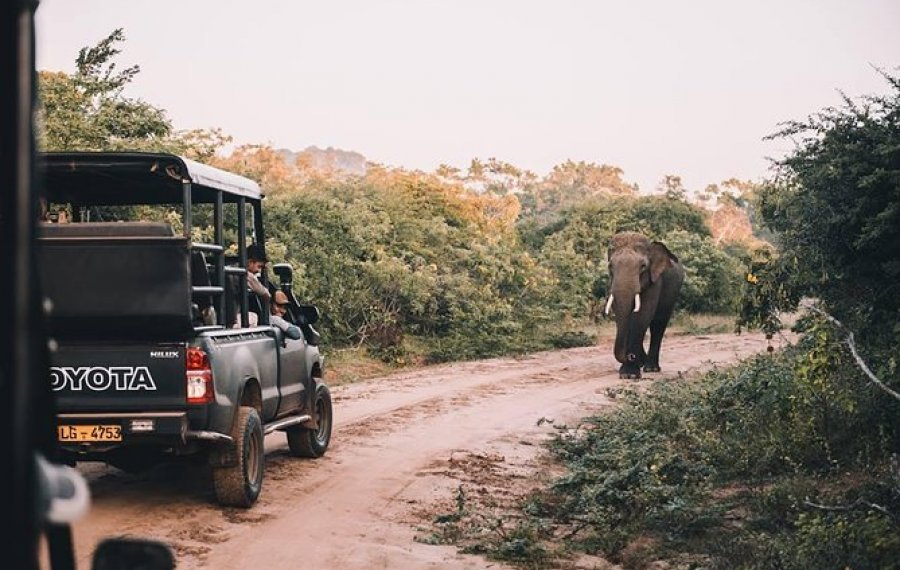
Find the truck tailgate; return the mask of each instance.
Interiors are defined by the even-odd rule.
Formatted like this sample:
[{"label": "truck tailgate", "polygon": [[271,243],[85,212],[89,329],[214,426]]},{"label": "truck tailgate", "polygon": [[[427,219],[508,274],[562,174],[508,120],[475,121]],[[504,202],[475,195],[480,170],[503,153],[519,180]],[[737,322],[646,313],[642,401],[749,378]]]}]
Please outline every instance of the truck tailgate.
[{"label": "truck tailgate", "polygon": [[114,412],[185,409],[186,405],[185,358],[185,346],[181,344],[138,344],[97,346],[85,344],[59,346],[53,355],[50,376],[51,385],[57,398],[58,412]]}]

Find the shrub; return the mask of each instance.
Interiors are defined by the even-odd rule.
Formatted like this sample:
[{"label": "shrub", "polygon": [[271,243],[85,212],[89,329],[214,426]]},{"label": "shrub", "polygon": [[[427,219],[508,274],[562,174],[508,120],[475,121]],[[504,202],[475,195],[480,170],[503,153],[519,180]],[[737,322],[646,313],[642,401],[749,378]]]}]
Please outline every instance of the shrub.
[{"label": "shrub", "polygon": [[[853,413],[867,398],[862,379],[849,377],[827,388],[795,380],[799,369],[809,365],[810,346],[805,345],[773,356],[759,355],[733,368],[713,370],[697,382],[661,382],[642,395],[632,390],[614,394],[621,404],[610,413],[585,420],[585,428],[562,431],[551,447],[569,471],[546,494],[536,498],[533,513],[575,530],[573,546],[591,552],[598,551],[621,563],[646,558],[632,552],[635,539],[652,546],[652,556],[706,561],[702,565],[727,568],[881,567],[883,561],[900,558],[896,512],[900,507],[896,470],[886,446],[893,444],[882,432],[856,423]],[[856,506],[837,512],[825,511],[816,504]],[[821,417],[827,412],[834,423],[829,426]],[[871,502],[886,510],[867,508]],[[855,441],[843,437],[852,433]]]}]

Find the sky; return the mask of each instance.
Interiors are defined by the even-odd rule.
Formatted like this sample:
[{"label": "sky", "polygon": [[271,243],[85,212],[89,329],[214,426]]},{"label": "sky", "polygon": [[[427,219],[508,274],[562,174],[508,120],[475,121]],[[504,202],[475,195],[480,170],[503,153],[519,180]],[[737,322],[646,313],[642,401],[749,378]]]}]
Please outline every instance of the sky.
[{"label": "sky", "polygon": [[117,66],[139,65],[142,70],[124,94],[165,109],[176,129],[220,128],[239,144],[252,143],[299,150],[312,145],[360,152],[373,163],[430,171],[442,163],[465,169],[473,158],[497,158],[542,175],[567,159],[619,166],[626,180],[649,192],[668,174],[679,175],[690,191],[731,178],[758,181],[771,175],[771,160],[791,151],[791,141],[764,141],[783,121],[803,119],[826,106],[840,106],[842,92],[850,96],[888,92],[888,84],[874,68],[900,74],[900,1],[894,0],[642,0],[633,1],[577,0],[382,0],[256,1],[212,0],[125,2],[118,0],[41,0],[37,13],[37,69],[72,72],[79,48],[93,45],[120,27],[126,38]]}]

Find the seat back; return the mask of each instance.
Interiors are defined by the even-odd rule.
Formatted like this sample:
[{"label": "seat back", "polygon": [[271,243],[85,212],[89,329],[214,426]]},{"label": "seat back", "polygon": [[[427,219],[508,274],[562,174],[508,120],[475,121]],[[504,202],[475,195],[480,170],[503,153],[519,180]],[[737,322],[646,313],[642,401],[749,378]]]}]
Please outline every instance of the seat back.
[{"label": "seat back", "polygon": [[136,229],[148,229],[111,223],[89,227],[78,223],[59,231],[43,226],[38,240],[41,283],[52,304],[49,320],[50,332],[56,336],[78,338],[163,338],[172,340],[189,337],[193,331],[189,245],[187,239],[170,234],[165,236],[140,234]]}]

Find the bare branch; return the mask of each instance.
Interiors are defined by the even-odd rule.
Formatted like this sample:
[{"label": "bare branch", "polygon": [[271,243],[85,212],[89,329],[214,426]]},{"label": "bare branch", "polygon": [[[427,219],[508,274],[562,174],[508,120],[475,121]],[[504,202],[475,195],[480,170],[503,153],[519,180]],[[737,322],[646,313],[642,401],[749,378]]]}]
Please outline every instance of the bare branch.
[{"label": "bare branch", "polygon": [[809,303],[801,305],[821,315],[847,333],[846,342],[855,360],[860,368],[873,383],[894,398],[900,401],[900,394],[884,384],[869,368],[859,354],[856,348],[853,332],[835,318],[829,314],[815,306]]},{"label": "bare branch", "polygon": [[898,518],[884,507],[880,505],[866,501],[862,499],[858,499],[849,505],[839,505],[835,506],[823,505],[810,501],[808,498],[802,502],[803,504],[809,507],[830,512],[846,512],[861,507],[866,507],[878,511],[896,521]]}]

